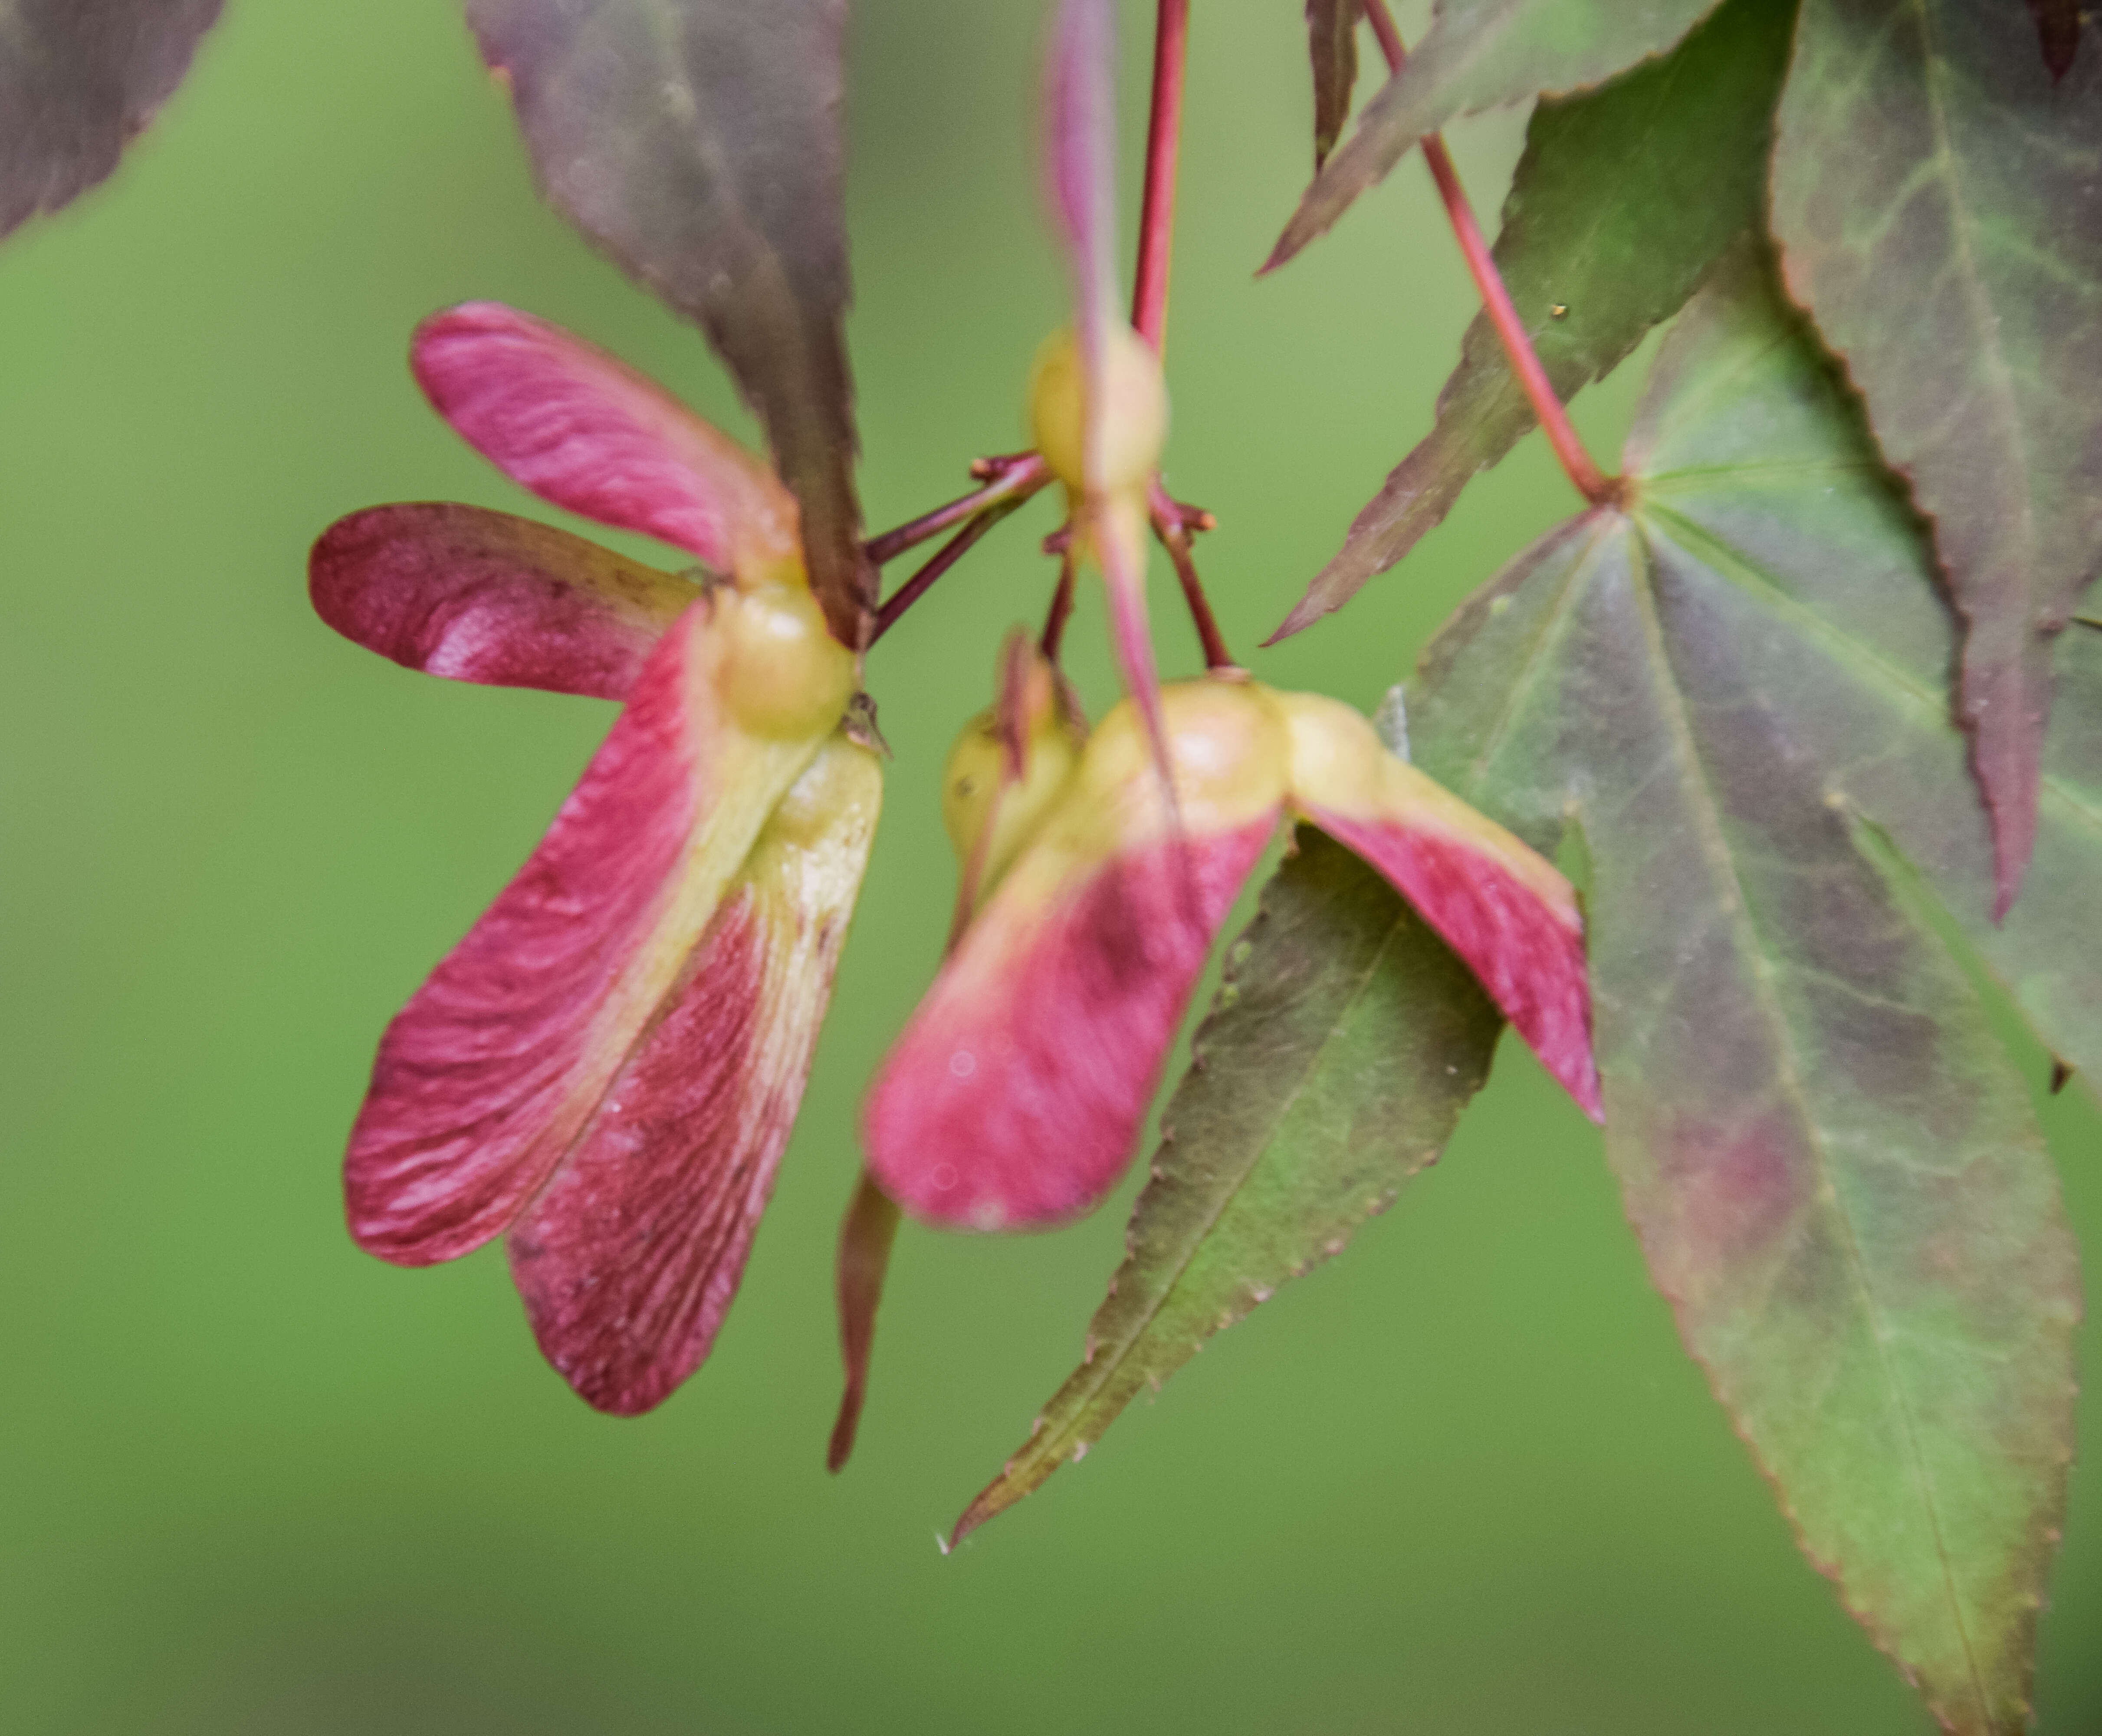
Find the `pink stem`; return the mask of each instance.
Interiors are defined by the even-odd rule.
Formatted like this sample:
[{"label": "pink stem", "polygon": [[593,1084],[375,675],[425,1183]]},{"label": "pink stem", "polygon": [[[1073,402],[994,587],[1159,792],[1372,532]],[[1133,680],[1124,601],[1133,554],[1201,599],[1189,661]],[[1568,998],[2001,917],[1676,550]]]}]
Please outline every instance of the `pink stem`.
[{"label": "pink stem", "polygon": [[[1536,353],[1492,257],[1441,136],[1435,132],[1422,139],[1423,153],[1479,295],[1516,375],[1563,468],[1585,499],[1594,505],[1612,500],[1619,492],[1617,482],[1605,477],[1584,448]],[[1406,58],[1405,48],[1385,0],[1365,0],[1365,11],[1391,73],[1399,73]]]},{"label": "pink stem", "polygon": [[1141,230],[1132,315],[1132,325],[1158,353],[1164,351],[1168,304],[1190,0],[1159,0]]}]

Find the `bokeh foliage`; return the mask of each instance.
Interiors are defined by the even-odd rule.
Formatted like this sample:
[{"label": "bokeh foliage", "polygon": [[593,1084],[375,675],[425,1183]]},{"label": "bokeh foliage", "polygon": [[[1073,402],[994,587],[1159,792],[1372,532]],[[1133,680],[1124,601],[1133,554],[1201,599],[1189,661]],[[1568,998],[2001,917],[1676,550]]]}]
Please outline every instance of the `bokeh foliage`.
[{"label": "bokeh foliage", "polygon": [[[6,1208],[11,1384],[0,1649],[11,1728],[76,1731],[1041,1729],[1919,1732],[1925,1718],[1800,1560],[1649,1287],[1593,1134],[1512,1045],[1438,1168],[1328,1267],[1226,1337],[1089,1460],[950,1561],[932,1539],[1066,1369],[1120,1245],[1121,1212],[1042,1241],[902,1238],[859,1457],[837,1484],[819,1465],[836,1387],[828,1270],[862,1081],[932,970],[949,870],[935,815],[938,755],[987,688],[999,630],[1041,597],[1048,508],[1024,514],[885,646],[876,685],[899,764],[838,1003],[742,1303],[708,1370],[656,1418],[622,1424],[588,1414],[534,1356],[496,1256],[411,1281],[357,1256],[341,1232],[336,1164],[376,1029],[525,853],[605,724],[592,706],[419,682],[335,641],[306,610],[305,544],[340,512],[396,498],[523,504],[423,408],[401,360],[412,322],[447,300],[498,295],[604,341],[735,427],[735,395],[701,346],[534,202],[510,114],[447,9],[379,0],[362,8],[243,7],[207,42],[193,82],[112,187],[0,253],[0,690]],[[1421,177],[1404,172],[1284,277],[1248,281],[1304,180],[1308,103],[1293,8],[1232,0],[1199,17],[1174,331],[1176,487],[1222,513],[1205,569],[1237,649],[1274,624],[1392,457],[1422,433],[1473,304]],[[1026,361],[1063,298],[1034,200],[1033,10],[864,0],[851,47],[855,342],[870,519],[885,524],[959,488],[964,458],[1014,442]],[[1266,677],[1373,703],[1454,603],[1571,502],[1536,441],[1479,482],[1402,573],[1257,664]],[[2042,1641],[2041,1721],[2072,1732],[2102,1720],[2102,1482],[2082,1467]],[[2045,1057],[2018,1046],[2082,1236],[2102,1232],[2102,1124],[2079,1092],[2044,1097]],[[1455,135],[1477,201],[1492,207],[1519,139],[1495,121]],[[1630,370],[1579,406],[1596,446],[1614,446],[1637,380]],[[1092,695],[1111,691],[1097,619],[1075,637]]]}]

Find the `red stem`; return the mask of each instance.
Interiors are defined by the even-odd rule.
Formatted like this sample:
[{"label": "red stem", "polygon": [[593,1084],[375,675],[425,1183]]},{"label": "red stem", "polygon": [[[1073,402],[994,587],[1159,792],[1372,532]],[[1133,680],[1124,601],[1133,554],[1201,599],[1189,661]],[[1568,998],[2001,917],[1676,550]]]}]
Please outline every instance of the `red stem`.
[{"label": "red stem", "polygon": [[1179,124],[1182,104],[1189,19],[1189,0],[1159,0],[1143,200],[1131,324],[1160,353],[1164,349],[1179,146]]},{"label": "red stem", "polygon": [[1216,522],[1209,513],[1176,502],[1169,495],[1156,473],[1150,487],[1150,518],[1154,531],[1173,562],[1210,672],[1239,668],[1226,646],[1195,566],[1191,531],[1213,528]]},{"label": "red stem", "polygon": [[[1614,499],[1618,484],[1604,476],[1583,446],[1536,352],[1496,264],[1441,136],[1433,132],[1421,140],[1425,158],[1481,299],[1515,374],[1562,466],[1584,498],[1595,506]],[[1385,0],[1365,0],[1364,9],[1391,73],[1399,73],[1406,60],[1406,50]]]},{"label": "red stem", "polygon": [[880,606],[867,642],[871,647],[926,591],[999,522],[1022,504],[1025,495],[1008,495],[973,517]]},{"label": "red stem", "polygon": [[1174,566],[1204,655],[1208,671],[1215,673],[1239,668],[1226,646],[1196,571],[1186,534],[1173,522],[1155,517],[1155,530]]},{"label": "red stem", "polygon": [[1058,660],[1064,632],[1074,606],[1076,571],[1076,565],[1069,545],[1062,553],[1060,575],[1040,642],[1040,649],[1044,659],[1056,665]]},{"label": "red stem", "polygon": [[[1158,353],[1164,353],[1168,305],[1189,23],[1189,0],[1159,0],[1137,264],[1131,323]],[[1189,531],[1192,522],[1209,528],[1209,514],[1191,518],[1165,495],[1155,475],[1151,516],[1155,530],[1173,562],[1209,669],[1234,668],[1191,555]],[[1063,618],[1054,599],[1055,628],[1062,632]],[[1055,643],[1053,628],[1047,625],[1047,637]]]},{"label": "red stem", "polygon": [[987,486],[865,543],[864,551],[873,565],[881,565],[1001,500],[1018,495],[1024,499],[1049,482],[1049,473],[1040,455],[1031,453],[979,460],[973,472],[991,477]]}]

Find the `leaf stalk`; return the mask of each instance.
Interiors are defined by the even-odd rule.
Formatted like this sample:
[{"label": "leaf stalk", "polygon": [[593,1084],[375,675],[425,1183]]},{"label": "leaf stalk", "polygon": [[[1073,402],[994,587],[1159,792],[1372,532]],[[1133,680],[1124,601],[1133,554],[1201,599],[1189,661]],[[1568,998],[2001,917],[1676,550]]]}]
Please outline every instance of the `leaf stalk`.
[{"label": "leaf stalk", "polygon": [[1214,673],[1239,669],[1239,666],[1227,649],[1195,566],[1191,544],[1191,532],[1212,528],[1216,522],[1210,513],[1175,501],[1167,495],[1156,477],[1151,491],[1150,519],[1155,534],[1169,554],[1177,574],[1204,655],[1208,671]]},{"label": "leaf stalk", "polygon": [[[1562,467],[1585,501],[1596,507],[1617,499],[1621,491],[1617,479],[1607,477],[1585,451],[1549,379],[1510,295],[1440,134],[1433,132],[1421,141],[1423,154],[1479,294],[1517,378]],[[1406,49],[1386,0],[1365,0],[1364,9],[1391,74],[1399,74],[1406,61]]]},{"label": "leaf stalk", "polygon": [[1045,659],[1055,665],[1058,663],[1064,632],[1074,607],[1076,577],[1076,564],[1068,541],[1054,551],[1061,555],[1060,573],[1040,641],[1040,650]]},{"label": "leaf stalk", "polygon": [[1010,491],[978,513],[878,609],[868,642],[872,646],[921,597],[997,523],[1022,504],[1028,493]]},{"label": "leaf stalk", "polygon": [[1163,353],[1169,294],[1189,18],[1189,0],[1159,0],[1138,253],[1131,323],[1158,353]]},{"label": "leaf stalk", "polygon": [[978,459],[971,466],[972,475],[985,481],[987,485],[868,541],[863,546],[869,562],[878,566],[1006,499],[1016,497],[1025,499],[1049,482],[1049,474],[1040,456],[1034,451]]},{"label": "leaf stalk", "polygon": [[[1137,259],[1133,289],[1132,325],[1156,352],[1163,356],[1169,295],[1182,113],[1185,91],[1190,0],[1159,0]],[[1191,556],[1191,532],[1213,526],[1212,515],[1184,508],[1168,497],[1156,474],[1150,490],[1149,515],[1153,530],[1172,560],[1209,670],[1238,668],[1226,649]]]}]

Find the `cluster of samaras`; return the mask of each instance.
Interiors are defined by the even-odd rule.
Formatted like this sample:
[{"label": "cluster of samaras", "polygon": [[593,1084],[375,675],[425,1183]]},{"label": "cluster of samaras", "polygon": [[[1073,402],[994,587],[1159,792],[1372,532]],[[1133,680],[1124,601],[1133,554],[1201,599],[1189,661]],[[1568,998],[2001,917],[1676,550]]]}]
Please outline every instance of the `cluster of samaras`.
[{"label": "cluster of samaras", "polygon": [[[475,304],[438,315],[418,333],[413,365],[433,404],[480,451],[545,500],[683,548],[707,569],[698,579],[652,570],[547,526],[459,505],[383,506],[342,520],[314,549],[313,597],[331,626],[402,664],[454,678],[588,694],[622,702],[620,716],[531,859],[388,1028],[345,1171],[352,1233],[369,1251],[406,1265],[447,1260],[504,1233],[535,1334],[549,1360],[592,1405],[627,1414],[657,1405],[703,1360],[735,1289],[794,1118],[876,824],[883,774],[858,698],[860,659],[831,638],[805,578],[793,498],[765,466],[610,357],[508,308]],[[869,1091],[863,1126],[868,1174],[849,1223],[846,1259],[879,1268],[898,1206],[929,1223],[983,1231],[1042,1227],[1089,1210],[1124,1170],[1195,979],[1235,899],[1287,815],[1317,826],[1375,865],[1448,942],[1555,1076],[1595,1115],[1581,918],[1571,887],[1550,864],[1389,752],[1363,717],[1330,699],[1273,691],[1234,670],[1135,692],[1089,731],[1053,663],[1018,636],[1001,655],[996,704],[965,728],[946,773],[945,813],[963,872],[947,957]],[[1040,454],[1073,498],[1073,545],[1110,571],[1156,461],[1166,409],[1152,355],[1120,333],[1109,368],[1090,373],[1067,340],[1040,362],[1035,407]],[[1124,406],[1123,449],[1091,437],[1090,378]]]}]

